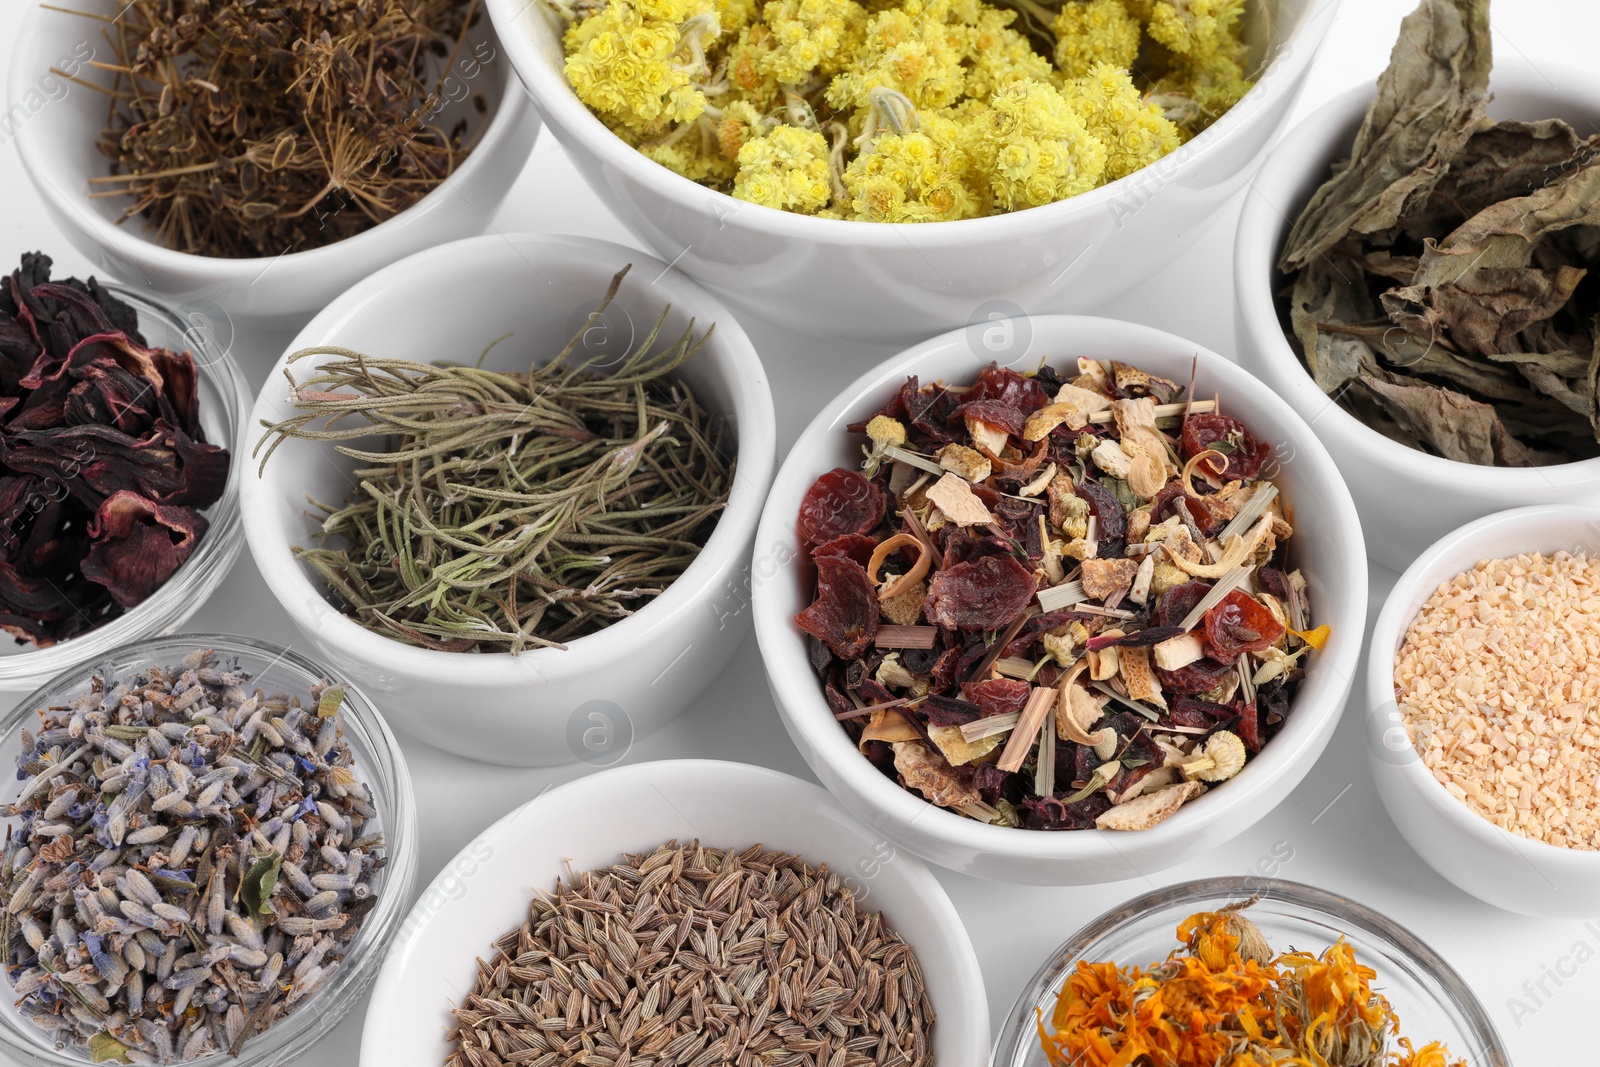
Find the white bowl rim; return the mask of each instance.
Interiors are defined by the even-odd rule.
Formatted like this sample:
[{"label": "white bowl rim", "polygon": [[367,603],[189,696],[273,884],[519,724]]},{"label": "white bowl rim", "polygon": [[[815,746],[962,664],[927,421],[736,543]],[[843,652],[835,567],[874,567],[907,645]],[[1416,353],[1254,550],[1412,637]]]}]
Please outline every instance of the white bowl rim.
[{"label": "white bowl rim", "polygon": [[[1157,849],[1180,843],[1198,822],[1212,823],[1249,810],[1304,750],[1322,743],[1314,729],[1301,734],[1293,751],[1281,733],[1251,762],[1259,773],[1240,776],[1186,805],[1159,825],[1141,831],[1037,831],[992,826],[947,811],[919,798],[884,776],[862,756],[826,707],[817,679],[802,655],[791,655],[796,630],[791,619],[774,611],[759,582],[754,589],[754,623],[771,685],[796,695],[779,702],[786,721],[853,791],[902,827],[926,818],[923,826],[947,845],[978,851],[982,855],[1043,862],[1111,856],[1134,860],[1132,848]],[[1265,405],[1278,407],[1287,423],[1298,424],[1295,462],[1305,459],[1309,468],[1301,480],[1318,484],[1332,496],[1331,510],[1341,517],[1339,535],[1349,549],[1346,559],[1329,561],[1317,574],[1330,588],[1340,584],[1351,609],[1352,631],[1320,668],[1346,680],[1346,695],[1319,712],[1336,723],[1348,701],[1348,685],[1359,662],[1367,599],[1367,561],[1356,507],[1330,455],[1298,414],[1249,372],[1207,348],[1153,327],[1100,316],[1028,315],[1036,339],[1058,328],[1067,337],[1095,328],[1113,328],[1131,341],[1191,348],[1210,374],[1228,380],[1229,390],[1255,392]],[[770,543],[769,524],[793,524],[776,510],[798,505],[798,496],[785,500],[778,492],[791,463],[806,455],[808,445],[842,430],[845,416],[869,397],[886,395],[890,384],[902,381],[939,348],[963,338],[964,329],[954,329],[915,345],[865,372],[828,403],[802,433],[776,478],[758,534],[758,543]],[[789,713],[790,701],[808,705],[803,712]],[[1303,717],[1311,710],[1297,703],[1295,712]]]},{"label": "white bowl rim", "polygon": [[[1600,507],[1569,504],[1536,504],[1496,512],[1454,529],[1425,550],[1397,580],[1370,630],[1367,663],[1367,717],[1377,716],[1381,710],[1395,704],[1393,689],[1394,661],[1400,639],[1416,613],[1408,603],[1421,593],[1427,572],[1437,566],[1442,558],[1494,534],[1512,530],[1527,530],[1531,542],[1553,521],[1581,519],[1600,526]],[[1600,871],[1600,851],[1571,849],[1521,835],[1502,828],[1455,798],[1428,770],[1420,757],[1395,764],[1383,764],[1384,771],[1397,771],[1413,794],[1425,802],[1430,810],[1451,827],[1500,851],[1518,851],[1543,871],[1557,865],[1591,878]],[[1453,573],[1462,573],[1474,565],[1470,564]],[[1375,754],[1369,753],[1369,763],[1378,760]],[[1432,584],[1449,580],[1449,575]]]},{"label": "white bowl rim", "polygon": [[[1268,154],[1245,196],[1234,245],[1235,299],[1242,330],[1252,338],[1262,360],[1273,365],[1271,382],[1298,411],[1318,411],[1311,423],[1329,419],[1342,447],[1357,451],[1376,471],[1399,468],[1409,477],[1428,481],[1451,491],[1474,496],[1487,489],[1500,494],[1513,493],[1535,474],[1557,488],[1593,484],[1600,479],[1600,457],[1535,467],[1503,467],[1472,464],[1436,456],[1398,443],[1369,427],[1330,398],[1315,384],[1280,324],[1272,286],[1259,280],[1274,277],[1279,249],[1274,235],[1286,222],[1280,206],[1297,191],[1308,171],[1318,170],[1329,142],[1351,122],[1359,121],[1376,92],[1374,84],[1351,87],[1311,113],[1290,129]],[[1542,63],[1536,68],[1520,59],[1496,58],[1490,89],[1550,93],[1553,86],[1580,87],[1593,83],[1592,77],[1572,67]],[[1589,91],[1589,99],[1600,108],[1600,93]]]},{"label": "white bowl rim", "polygon": [[[509,825],[535,806],[552,802],[566,794],[602,793],[619,781],[642,779],[656,784],[666,777],[699,785],[718,780],[762,784],[766,790],[809,795],[832,810],[837,818],[858,829],[864,841],[877,836],[821,786],[768,767],[727,760],[688,758],[623,764],[575,778],[516,806],[472,837],[441,869],[440,878],[457,869],[459,862],[473,855],[475,846],[501,837]],[[956,982],[973,994],[963,1000],[963,1011],[970,1012],[977,1035],[974,1047],[986,1055],[991,1040],[988,1005],[983,974],[969,932],[945,889],[925,863],[911,854],[898,853],[893,861],[911,884],[916,898],[935,915],[949,950],[960,962]],[[370,1005],[363,1023],[363,1052],[377,1043],[366,1040],[366,1033],[382,1025],[384,1002],[402,979],[408,962],[403,951],[389,951],[372,988]],[[399,929],[408,930],[405,944],[413,944],[446,909],[459,905],[453,900],[430,910],[425,904],[434,887],[431,882],[418,896],[411,912],[400,921]],[[738,842],[714,842],[719,847],[736,847]],[[915,953],[920,946],[906,941]],[[364,1054],[357,1064],[367,1063]]]},{"label": "white bowl rim", "polygon": [[[236,258],[202,256],[169,248],[146,236],[138,216],[121,225],[76,202],[60,185],[44,176],[55,173],[35,138],[34,123],[24,122],[15,137],[25,168],[37,179],[34,186],[63,212],[78,216],[97,241],[131,264],[146,264],[157,270],[207,272],[219,285],[254,280],[273,264],[310,270],[341,256],[369,250],[380,253],[393,234],[424,214],[432,214],[448,197],[463,196],[457,182],[471,182],[478,171],[490,166],[496,153],[525,120],[532,105],[525,92],[519,91],[515,70],[502,69],[500,97],[473,148],[441,184],[401,212],[353,236],[313,248],[271,256]],[[12,76],[8,79],[7,106],[15,104],[20,93],[31,87],[23,80],[36,72],[17,57],[38,54],[37,41],[44,19],[62,13],[37,4],[27,15],[11,52]]]},{"label": "white bowl rim", "polygon": [[[537,0],[484,0],[514,65],[547,122],[580,138],[587,149],[674,205],[703,211],[707,196],[730,207],[723,220],[738,210],[742,226],[768,236],[873,248],[902,248],[909,240],[908,229],[919,235],[915,247],[922,250],[961,250],[987,227],[987,241],[1036,236],[1041,226],[1096,211],[1115,201],[1165,184],[1159,176],[1211,154],[1255,111],[1262,109],[1281,92],[1295,92],[1296,77],[1311,63],[1342,0],[1311,0],[1288,39],[1272,43],[1273,55],[1245,96],[1208,128],[1170,154],[1140,170],[1088,192],[1034,208],[971,219],[901,224],[818,218],[743,201],[696,183],[649,159],[616,135],[576,97],[562,73],[543,59],[528,33],[516,32],[527,11],[539,5]],[[1315,40],[1310,47],[1286,47],[1310,32]]]},{"label": "white bowl rim", "polygon": [[647,272],[658,275],[653,283],[676,306],[693,312],[696,323],[715,322],[716,330],[697,360],[716,347],[726,349],[732,367],[727,379],[738,424],[734,483],[727,503],[702,551],[669,587],[636,614],[569,643],[567,649],[535,648],[518,653],[458,653],[412,646],[371,631],[340,613],[292,558],[288,544],[270,522],[251,521],[253,515],[279,505],[266,499],[260,476],[241,480],[240,499],[247,539],[256,565],[294,623],[380,668],[431,681],[488,686],[534,682],[604,669],[630,648],[636,637],[700,605],[696,590],[708,586],[720,561],[739,554],[747,536],[756,529],[775,465],[775,412],[767,376],[754,346],[733,313],[698,284],[649,253],[597,238],[557,233],[491,234],[436,245],[390,264],[340,294],[302,329],[275,363],[251,409],[247,425],[258,429],[269,408],[269,390],[278,389],[288,354],[324,341],[330,329],[370,298],[392,290],[397,279],[425,260],[433,270],[453,254],[468,256],[500,250],[563,252],[565,261],[633,263],[632,278]]}]

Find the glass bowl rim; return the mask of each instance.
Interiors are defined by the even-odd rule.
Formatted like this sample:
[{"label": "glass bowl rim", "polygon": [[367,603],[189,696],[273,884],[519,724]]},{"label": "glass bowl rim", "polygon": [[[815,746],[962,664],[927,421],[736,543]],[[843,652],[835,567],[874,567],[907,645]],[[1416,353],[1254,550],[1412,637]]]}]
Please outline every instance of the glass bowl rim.
[{"label": "glass bowl rim", "polygon": [[[232,1067],[275,1067],[294,1061],[341,1022],[371,985],[410,910],[421,850],[414,786],[399,741],[371,699],[353,682],[345,681],[346,694],[338,713],[354,726],[357,766],[367,765],[363,780],[371,790],[385,839],[384,881],[378,904],[369,912],[332,977],[274,1025],[254,1035],[235,1058],[218,1051],[200,1059],[175,1063],[225,1063]],[[150,636],[118,646],[56,675],[0,716],[0,746],[8,744],[49,697],[82,686],[104,661],[135,659],[152,664],[171,654],[180,657],[199,648],[208,648],[223,656],[234,653],[265,658],[268,665],[252,670],[252,683],[283,666],[313,678],[341,678],[299,651],[258,638],[233,634],[185,633]],[[29,1057],[25,1062],[46,1067],[80,1067],[91,1059],[19,1039],[9,1026],[0,1026],[0,1053]],[[0,994],[10,994],[10,982],[0,979]]]}]

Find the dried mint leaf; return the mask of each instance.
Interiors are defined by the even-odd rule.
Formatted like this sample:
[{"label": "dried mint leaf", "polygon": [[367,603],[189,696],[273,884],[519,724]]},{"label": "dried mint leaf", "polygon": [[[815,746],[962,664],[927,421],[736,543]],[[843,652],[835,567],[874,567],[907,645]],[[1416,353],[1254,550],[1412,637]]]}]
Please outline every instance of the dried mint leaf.
[{"label": "dried mint leaf", "polygon": [[1280,260],[1280,270],[1301,268],[1352,234],[1371,236],[1393,230],[1412,207],[1424,201],[1482,120],[1492,56],[1487,3],[1482,0],[1425,0],[1404,20],[1388,66],[1378,81],[1377,93],[1353,144],[1350,160],[1316,192],[1296,222]]},{"label": "dried mint leaf", "polygon": [[240,897],[248,914],[258,915],[272,913],[269,901],[279,879],[283,857],[281,853],[275,851],[254,861],[242,881]]}]

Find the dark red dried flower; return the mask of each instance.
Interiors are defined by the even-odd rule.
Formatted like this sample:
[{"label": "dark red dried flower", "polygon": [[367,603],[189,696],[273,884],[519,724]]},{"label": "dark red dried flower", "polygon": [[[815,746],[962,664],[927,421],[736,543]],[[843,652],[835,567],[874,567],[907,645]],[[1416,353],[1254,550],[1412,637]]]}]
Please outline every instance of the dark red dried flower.
[{"label": "dark red dried flower", "polygon": [[199,511],[215,503],[223,494],[231,458],[227,450],[206,442],[199,421],[198,372],[191,355],[148,346],[137,328],[137,313],[94,281],[49,282],[50,258],[34,253],[25,255],[19,268],[0,280],[0,626],[21,640],[45,646],[93,629],[145,600],[187,560],[209,525]]}]

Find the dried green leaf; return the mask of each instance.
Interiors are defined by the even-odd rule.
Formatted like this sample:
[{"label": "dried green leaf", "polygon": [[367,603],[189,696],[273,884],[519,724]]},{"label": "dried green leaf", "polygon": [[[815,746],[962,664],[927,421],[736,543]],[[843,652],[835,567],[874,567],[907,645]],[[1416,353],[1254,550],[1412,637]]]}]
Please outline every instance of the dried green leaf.
[{"label": "dried green leaf", "polygon": [[95,1064],[111,1062],[131,1065],[132,1061],[128,1054],[129,1047],[107,1032],[101,1032],[89,1038],[87,1048],[90,1054],[90,1062]]},{"label": "dried green leaf", "polygon": [[322,692],[318,699],[316,710],[317,718],[323,719],[337,714],[345,697],[347,687],[342,684],[329,687]]},{"label": "dried green leaf", "polygon": [[1360,384],[1387,412],[1404,431],[1426,445],[1429,450],[1448,459],[1484,465],[1524,466],[1529,464],[1515,462],[1519,450],[1506,447],[1511,439],[1494,408],[1455,391],[1418,383],[1389,382],[1378,378],[1363,377]]},{"label": "dried green leaf", "polygon": [[[1490,266],[1485,263],[1445,285],[1413,285],[1388,291],[1380,298],[1392,321],[1414,334],[1446,333],[1460,351],[1477,355],[1504,352],[1517,347],[1517,335],[1533,324],[1556,315],[1568,302],[1587,271],[1566,265],[1549,271],[1529,266]],[[1435,250],[1430,246],[1418,275],[1428,270],[1428,256]],[[1494,245],[1502,254],[1512,251],[1508,245]]]},{"label": "dried green leaf", "polygon": [[1356,266],[1347,260],[1325,257],[1312,261],[1297,277],[1290,300],[1291,325],[1302,346],[1302,355],[1318,386],[1331,395],[1338,392],[1348,381],[1361,375],[1378,373],[1378,364],[1366,339],[1347,332],[1326,329],[1329,324],[1358,322],[1376,317],[1378,309],[1367,296],[1365,285]]},{"label": "dried green leaf", "polygon": [[1404,220],[1406,233],[1418,240],[1446,232],[1496,202],[1529,194],[1553,181],[1593,154],[1600,145],[1600,136],[1585,140],[1567,123],[1557,118],[1533,122],[1503,121],[1486,124],[1474,132],[1435,187],[1427,202]]},{"label": "dried green leaf", "polygon": [[275,851],[253,861],[241,884],[240,898],[246,909],[246,914],[264,915],[272,912],[269,901],[279,879],[283,857],[281,853]]},{"label": "dried green leaf", "polygon": [[1380,77],[1375,98],[1352,147],[1351,160],[1314,194],[1295,224],[1279,264],[1284,271],[1302,267],[1352,234],[1371,235],[1394,229],[1412,207],[1423,202],[1482,119],[1492,55],[1487,2],[1480,0],[1425,0],[1404,20],[1387,69]]}]

